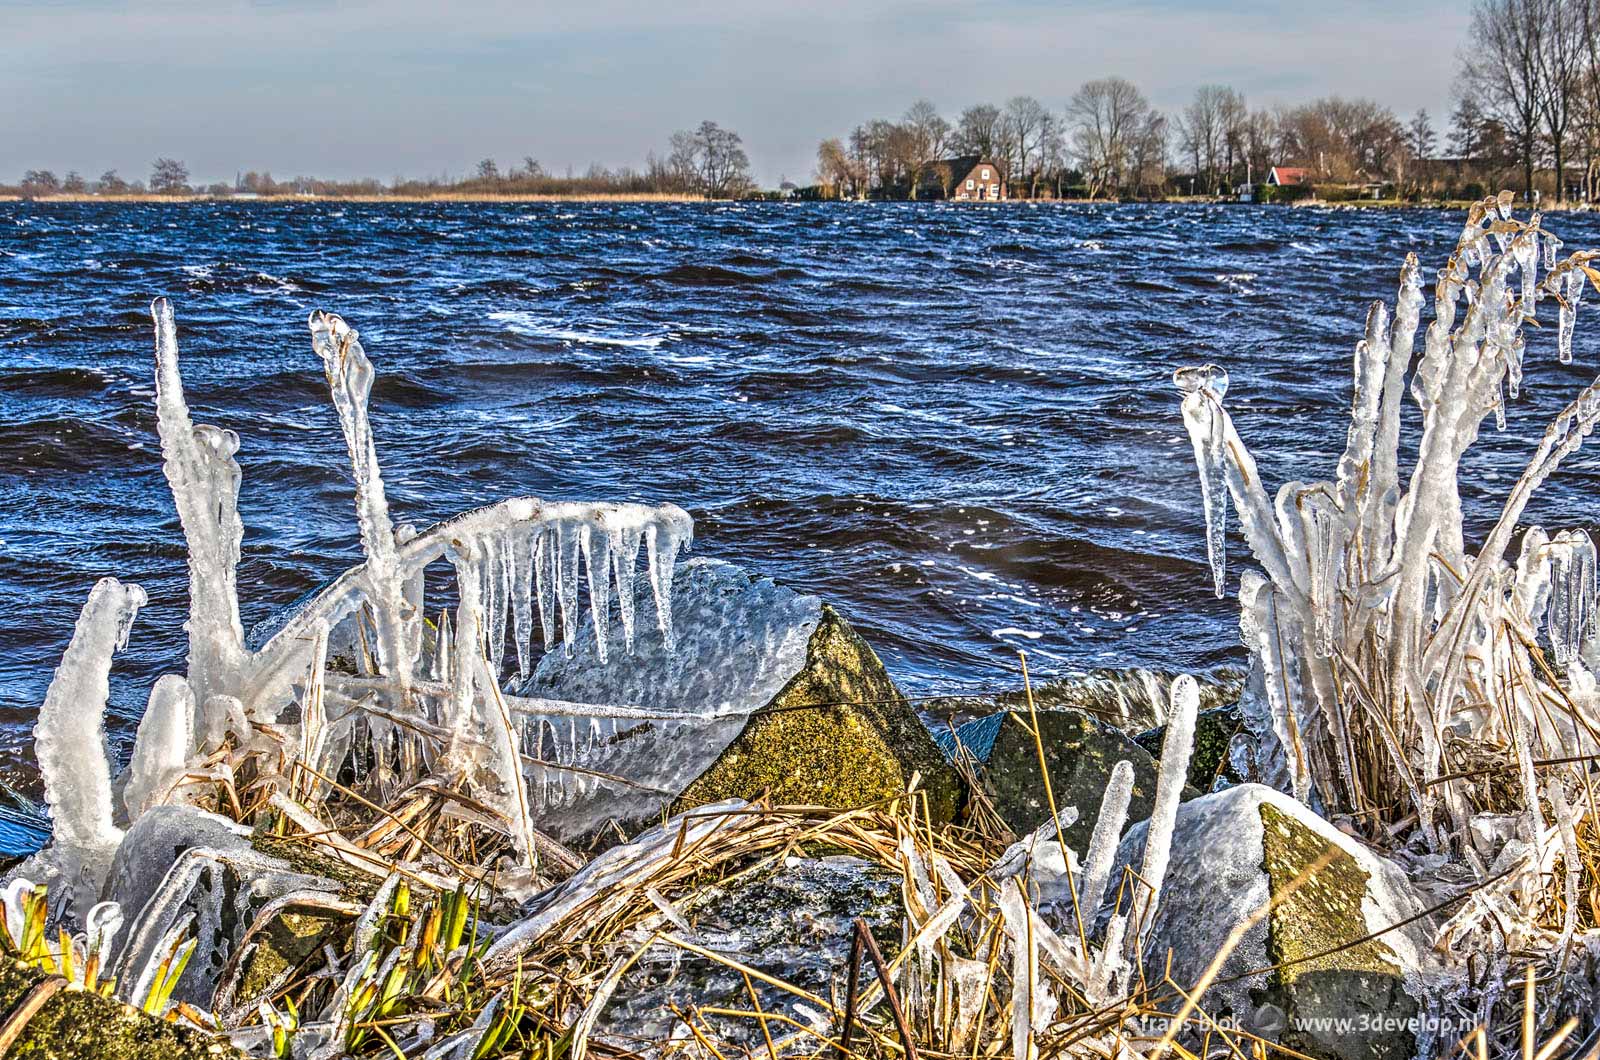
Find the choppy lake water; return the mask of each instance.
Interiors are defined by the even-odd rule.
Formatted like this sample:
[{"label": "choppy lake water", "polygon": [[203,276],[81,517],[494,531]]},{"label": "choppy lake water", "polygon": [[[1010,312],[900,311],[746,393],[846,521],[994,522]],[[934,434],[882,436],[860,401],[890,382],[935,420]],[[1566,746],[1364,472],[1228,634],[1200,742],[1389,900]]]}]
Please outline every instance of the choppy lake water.
[{"label": "choppy lake water", "polygon": [[[1401,256],[1417,250],[1432,276],[1460,229],[1458,213],[1145,206],[319,204],[0,205],[0,734],[0,763],[23,770],[31,719],[90,585],[107,573],[140,582],[151,597],[113,674],[114,738],[125,741],[155,675],[183,667],[184,555],[155,440],[148,299],[165,293],[176,301],[188,394],[197,418],[240,433],[246,534],[240,578],[246,627],[358,560],[344,445],[304,323],[313,307],[337,311],[359,328],[379,372],[372,413],[396,519],[425,523],[503,496],[675,500],[695,515],[698,552],[730,559],[836,603],[869,638],[906,690],[923,695],[1015,685],[1019,647],[1042,676],[1123,665],[1205,670],[1238,660],[1235,604],[1210,595],[1198,485],[1169,373],[1179,364],[1217,361],[1232,373],[1231,408],[1269,483],[1328,476],[1343,441],[1351,355],[1370,299],[1392,300]],[[1595,373],[1595,348],[1581,315],[1575,365],[1555,364],[1553,331],[1532,338],[1524,397],[1469,462],[1471,513],[1488,518],[1550,417]],[[1580,454],[1532,507],[1530,518],[1587,526],[1597,510],[1595,458]],[[1557,215],[1550,225],[1572,245],[1600,246],[1600,219]],[[1234,535],[1230,589],[1246,555]]]}]

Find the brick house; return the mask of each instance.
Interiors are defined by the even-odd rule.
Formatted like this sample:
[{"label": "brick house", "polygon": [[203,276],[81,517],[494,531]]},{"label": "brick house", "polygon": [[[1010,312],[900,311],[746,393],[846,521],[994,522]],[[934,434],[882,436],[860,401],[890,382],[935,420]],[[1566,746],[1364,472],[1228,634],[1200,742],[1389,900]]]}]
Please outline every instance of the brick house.
[{"label": "brick house", "polygon": [[1003,200],[1008,198],[1007,187],[1001,167],[992,160],[977,155],[931,161],[925,166],[918,188],[918,198],[944,198],[954,201],[980,201]]}]

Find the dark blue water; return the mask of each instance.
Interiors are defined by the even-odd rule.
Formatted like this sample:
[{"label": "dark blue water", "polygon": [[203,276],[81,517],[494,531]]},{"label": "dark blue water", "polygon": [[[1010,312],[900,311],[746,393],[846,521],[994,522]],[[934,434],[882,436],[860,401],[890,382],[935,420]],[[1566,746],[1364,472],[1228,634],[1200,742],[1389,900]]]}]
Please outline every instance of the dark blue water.
[{"label": "dark blue water", "polygon": [[[0,205],[0,763],[25,771],[27,728],[90,585],[107,573],[140,582],[151,598],[114,673],[113,733],[125,739],[156,674],[183,667],[184,550],[159,463],[153,413],[148,299],[160,293],[176,300],[188,395],[197,417],[242,435],[244,554],[240,580],[247,626],[358,560],[344,447],[304,325],[310,309],[333,309],[360,328],[379,373],[372,415],[397,521],[427,522],[506,495],[676,501],[696,517],[699,553],[728,558],[833,601],[864,631],[906,689],[923,694],[1014,685],[1020,646],[1038,675],[1135,664],[1207,670],[1239,659],[1234,603],[1211,598],[1195,472],[1168,376],[1175,365],[1216,360],[1233,374],[1229,404],[1269,483],[1328,476],[1343,442],[1350,355],[1371,298],[1392,299],[1401,255],[1415,249],[1434,272],[1460,228],[1460,214],[1150,206],[966,208],[922,205]],[[1553,331],[1532,339],[1525,396],[1470,462],[1469,511],[1488,518],[1550,416],[1595,372],[1581,316],[1575,366],[1555,364]],[[1593,459],[1580,454],[1529,515],[1570,526],[1591,521],[1599,479]],[[1600,247],[1600,220],[1574,215],[1551,224],[1571,244]],[[1245,556],[1236,538],[1231,586]]]}]

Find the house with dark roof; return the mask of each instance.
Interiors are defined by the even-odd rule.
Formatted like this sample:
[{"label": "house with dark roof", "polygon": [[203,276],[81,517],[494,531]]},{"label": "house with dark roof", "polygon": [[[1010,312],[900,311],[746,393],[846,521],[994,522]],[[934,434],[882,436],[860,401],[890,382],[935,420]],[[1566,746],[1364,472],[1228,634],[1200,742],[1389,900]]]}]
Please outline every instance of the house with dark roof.
[{"label": "house with dark roof", "polygon": [[980,201],[1003,200],[1008,198],[1007,187],[1001,166],[991,159],[974,155],[931,161],[924,166],[917,190],[917,198],[943,198],[955,201]]}]

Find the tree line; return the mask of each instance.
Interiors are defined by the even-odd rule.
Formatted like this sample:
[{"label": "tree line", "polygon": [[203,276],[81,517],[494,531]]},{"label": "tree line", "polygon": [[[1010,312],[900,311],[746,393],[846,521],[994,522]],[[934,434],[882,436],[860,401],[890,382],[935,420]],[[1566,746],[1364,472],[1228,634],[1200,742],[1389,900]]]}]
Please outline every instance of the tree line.
[{"label": "tree line", "polygon": [[147,181],[123,179],[112,169],[93,180],[71,171],[60,177],[51,170],[27,170],[15,186],[0,185],[0,192],[37,198],[58,195],[206,195],[215,197],[342,196],[518,195],[672,195],[737,198],[756,189],[740,135],[709,120],[672,135],[664,154],[649,153],[642,169],[593,166],[583,173],[552,174],[532,155],[503,167],[495,158],[482,159],[465,177],[420,179],[395,177],[388,185],[373,178],[342,181],[303,176],[280,180],[268,172],[247,171],[238,175],[232,183],[193,184],[186,164],[166,157],[155,159]]},{"label": "tree line", "polygon": [[1512,138],[1500,113],[1471,93],[1462,96],[1443,140],[1425,108],[1403,122],[1390,108],[1368,99],[1331,96],[1300,105],[1252,108],[1242,93],[1227,85],[1201,85],[1186,105],[1169,114],[1154,108],[1137,85],[1118,76],[1086,81],[1059,109],[1052,109],[1031,95],[968,106],[951,121],[926,99],[915,102],[899,120],[877,119],[858,125],[848,136],[825,139],[817,148],[816,191],[823,198],[919,198],[946,192],[927,179],[941,158],[979,156],[994,161],[1004,170],[1012,197],[1157,198],[1172,195],[1216,196],[1265,181],[1274,166],[1304,169],[1311,184],[1382,184],[1395,194],[1412,197],[1474,195],[1469,182],[1495,183],[1514,163]]},{"label": "tree line", "polygon": [[1460,54],[1451,112],[1443,129],[1424,108],[1404,119],[1375,100],[1334,95],[1293,106],[1251,107],[1242,93],[1224,84],[1201,85],[1187,104],[1167,114],[1154,107],[1136,85],[1120,76],[1091,80],[1054,108],[1029,95],[969,106],[950,119],[927,100],[915,101],[899,119],[874,119],[819,144],[816,161],[817,193],[826,198],[918,198],[941,190],[926,179],[936,159],[980,155],[1003,168],[1013,197],[1150,197],[1227,194],[1242,184],[1260,185],[1274,165],[1305,170],[1312,185],[1380,185],[1385,193],[1405,198],[1471,198],[1514,181],[1529,198],[1535,191],[1559,199],[1600,200],[1600,0],[1473,0],[1469,41]]}]

